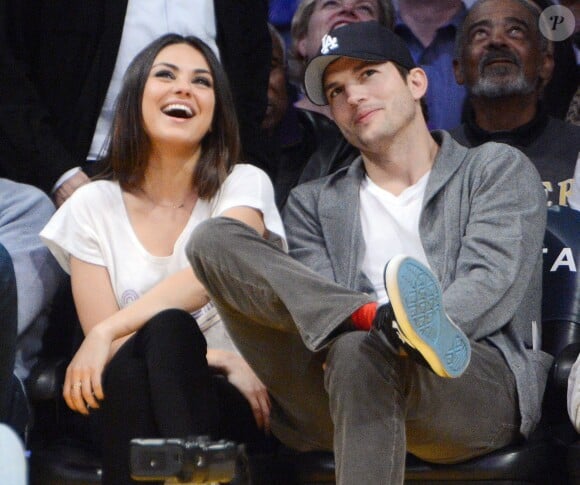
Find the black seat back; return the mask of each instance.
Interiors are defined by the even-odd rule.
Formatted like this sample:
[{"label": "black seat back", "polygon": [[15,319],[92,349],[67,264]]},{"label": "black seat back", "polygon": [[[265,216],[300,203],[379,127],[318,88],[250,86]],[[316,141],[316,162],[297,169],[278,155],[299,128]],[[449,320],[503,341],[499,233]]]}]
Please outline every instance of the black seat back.
[{"label": "black seat back", "polygon": [[553,206],[548,211],[547,227],[544,242],[544,261],[542,311],[543,331],[543,349],[556,356],[569,344],[580,341],[580,281],[577,270],[580,263],[580,212],[561,206]]}]

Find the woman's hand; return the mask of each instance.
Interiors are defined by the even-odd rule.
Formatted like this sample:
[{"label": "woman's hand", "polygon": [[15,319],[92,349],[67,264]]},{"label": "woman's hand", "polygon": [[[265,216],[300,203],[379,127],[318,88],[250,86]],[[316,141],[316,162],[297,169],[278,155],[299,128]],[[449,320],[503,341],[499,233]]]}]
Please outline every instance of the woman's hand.
[{"label": "woman's hand", "polygon": [[235,356],[235,361],[233,361],[226,374],[228,381],[238,389],[243,394],[250,404],[253,413],[258,427],[266,432],[270,432],[270,417],[271,403],[266,387],[243,358],[239,356]]},{"label": "woman's hand", "polygon": [[244,396],[250,404],[253,413],[258,427],[268,432],[270,431],[270,416],[271,402],[266,388],[247,363],[242,357],[235,353],[229,351],[217,349],[208,349],[207,356],[208,364],[212,367],[219,369],[226,377],[230,383],[236,387]]},{"label": "woman's hand", "polygon": [[67,369],[63,389],[63,396],[68,406],[73,410],[85,415],[89,415],[89,408],[99,408],[99,400],[104,399],[101,379],[104,368],[111,356],[112,337],[96,325],[86,336],[83,342],[71,361]]}]

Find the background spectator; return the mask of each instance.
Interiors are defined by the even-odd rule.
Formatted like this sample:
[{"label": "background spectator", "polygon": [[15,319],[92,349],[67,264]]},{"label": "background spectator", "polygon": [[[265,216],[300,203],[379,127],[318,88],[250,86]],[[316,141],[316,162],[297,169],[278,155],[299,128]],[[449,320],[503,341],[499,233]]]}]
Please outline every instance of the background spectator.
[{"label": "background spectator", "polygon": [[566,117],[566,121],[576,125],[580,125],[580,86],[576,92],[570,103]]},{"label": "background spectator", "polygon": [[300,0],[269,0],[269,21],[277,30],[283,38],[286,45],[290,45],[290,29],[292,18]]},{"label": "background spectator", "polygon": [[[551,80],[545,87],[542,97],[544,105],[544,109],[552,116],[561,119],[565,118],[571,101],[578,87],[580,78],[580,74],[574,50],[573,38],[568,38],[553,43],[554,69]],[[547,8],[557,3],[550,0],[532,0],[542,11]]]},{"label": "background spectator", "polygon": [[278,207],[282,210],[291,189],[301,183],[329,174],[350,163],[358,155],[358,151],[346,141],[333,121],[320,113],[296,107],[290,102],[289,95],[295,89],[287,80],[286,50],[283,39],[273,26],[271,26],[272,44],[272,63],[268,93],[268,106],[263,126],[268,135],[268,141],[271,147],[271,158],[276,161],[276,175],[274,179],[275,196]]},{"label": "background spectator", "polygon": [[0,260],[3,287],[0,293],[0,303],[2,324],[0,344],[2,348],[0,378],[0,421],[7,423],[25,440],[30,418],[24,382],[37,359],[49,320],[53,299],[65,278],[56,261],[42,242],[38,234],[54,212],[54,205],[44,193],[35,187],[0,178],[0,246],[2,253]]},{"label": "background spectator", "polygon": [[477,146],[489,141],[508,143],[522,150],[536,166],[544,183],[549,204],[565,205],[570,191],[574,168],[580,147],[580,128],[548,115],[542,97],[544,88],[551,78],[554,68],[554,60],[551,43],[541,33],[538,27],[539,9],[534,3],[516,0],[479,0],[470,10],[458,39],[457,57],[454,61],[455,71],[458,83],[465,85],[469,94],[470,110],[464,124],[451,132],[454,139],[467,146]]},{"label": "background spectator", "polygon": [[[296,86],[301,87],[305,67],[308,61],[319,53],[322,37],[331,30],[339,25],[371,20],[375,20],[391,29],[394,24],[394,10],[390,0],[340,0],[329,2],[322,0],[302,0],[298,6],[292,20],[291,32],[292,40],[291,48],[290,79]],[[297,103],[298,107],[312,111],[317,111],[329,117],[328,108],[314,105],[307,97],[301,96]]]},{"label": "background spectator", "polygon": [[395,27],[395,31],[407,44],[416,63],[422,67],[428,75],[429,83],[426,99],[428,110],[428,126],[432,129],[451,129],[460,124],[465,96],[465,88],[456,82],[453,72],[453,60],[456,34],[468,12],[462,0],[434,0],[427,2],[423,0],[399,0]]}]

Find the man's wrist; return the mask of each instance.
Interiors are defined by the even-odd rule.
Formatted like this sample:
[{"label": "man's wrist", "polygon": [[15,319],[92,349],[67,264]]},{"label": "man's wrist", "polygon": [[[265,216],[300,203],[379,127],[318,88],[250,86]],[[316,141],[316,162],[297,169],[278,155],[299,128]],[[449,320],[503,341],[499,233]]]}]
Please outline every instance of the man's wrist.
[{"label": "man's wrist", "polygon": [[51,189],[51,194],[54,194],[66,181],[72,177],[81,170],[81,168],[77,166],[72,168],[68,170],[63,174],[62,174],[53,186],[52,191]]}]

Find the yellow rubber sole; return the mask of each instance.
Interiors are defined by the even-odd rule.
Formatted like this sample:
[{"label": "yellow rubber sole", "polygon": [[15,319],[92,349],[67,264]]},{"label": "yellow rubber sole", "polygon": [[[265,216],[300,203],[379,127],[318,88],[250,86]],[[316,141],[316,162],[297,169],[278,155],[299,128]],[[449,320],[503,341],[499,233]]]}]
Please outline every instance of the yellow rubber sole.
[{"label": "yellow rubber sole", "polygon": [[401,254],[390,260],[384,271],[384,283],[402,338],[422,355],[435,374],[445,378],[459,377],[465,370],[469,363],[471,352],[469,341],[465,335],[446,315],[443,308],[441,291],[437,279],[427,267],[413,258]]}]

